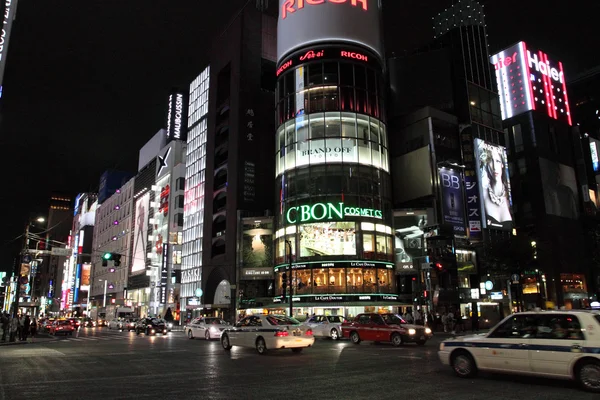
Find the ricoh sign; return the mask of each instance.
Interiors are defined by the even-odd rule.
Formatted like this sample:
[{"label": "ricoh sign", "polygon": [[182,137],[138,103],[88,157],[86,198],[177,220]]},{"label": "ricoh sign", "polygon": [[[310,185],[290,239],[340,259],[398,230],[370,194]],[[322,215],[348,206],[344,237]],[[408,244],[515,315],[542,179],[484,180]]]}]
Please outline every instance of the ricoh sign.
[{"label": "ricoh sign", "polygon": [[572,126],[569,100],[567,93],[565,76],[562,62],[556,62],[550,59],[546,53],[528,48],[525,42],[520,42],[492,56],[491,61],[495,70],[503,120],[533,110],[546,113],[550,118],[564,121]]},{"label": "ricoh sign", "polygon": [[346,43],[362,45],[382,57],[380,30],[380,0],[279,0],[279,13],[277,46],[278,62],[294,51],[309,45],[319,43]]}]

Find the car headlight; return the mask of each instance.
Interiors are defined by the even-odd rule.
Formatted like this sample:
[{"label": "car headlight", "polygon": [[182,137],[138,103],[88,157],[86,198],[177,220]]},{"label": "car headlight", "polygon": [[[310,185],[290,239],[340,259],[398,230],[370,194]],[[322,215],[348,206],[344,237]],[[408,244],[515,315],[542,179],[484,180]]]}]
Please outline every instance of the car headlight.
[{"label": "car headlight", "polygon": [[168,328],[172,328],[173,326],[173,324],[172,323],[168,323],[167,326]]},{"label": "car headlight", "polygon": [[414,329],[409,329],[408,331],[409,335],[414,335],[416,334],[416,330]]},{"label": "car headlight", "polygon": [[432,332],[430,328],[425,328],[425,333],[427,334],[431,334]]},{"label": "car headlight", "polygon": [[208,329],[212,332],[216,332],[214,333],[218,332],[218,329],[215,327],[211,327]]}]

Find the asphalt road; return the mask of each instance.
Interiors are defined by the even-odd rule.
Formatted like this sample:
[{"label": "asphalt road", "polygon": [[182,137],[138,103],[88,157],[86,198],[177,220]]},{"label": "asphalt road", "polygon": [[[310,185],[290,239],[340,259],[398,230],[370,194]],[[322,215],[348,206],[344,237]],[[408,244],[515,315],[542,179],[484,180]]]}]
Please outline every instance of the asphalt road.
[{"label": "asphalt road", "polygon": [[314,347],[298,355],[288,351],[273,351],[262,357],[252,349],[233,349],[226,353],[217,341],[189,340],[180,332],[174,332],[165,337],[150,337],[95,328],[52,342],[0,347],[0,399],[52,400],[57,399],[237,399],[399,399],[487,400],[519,398],[553,400],[576,398],[580,400],[598,400],[598,395],[582,392],[569,382],[513,376],[483,375],[474,380],[463,380],[455,377],[452,371],[439,363],[436,352],[440,338],[433,338],[424,348],[409,344],[399,348],[365,343],[354,345],[346,341],[318,340]]}]

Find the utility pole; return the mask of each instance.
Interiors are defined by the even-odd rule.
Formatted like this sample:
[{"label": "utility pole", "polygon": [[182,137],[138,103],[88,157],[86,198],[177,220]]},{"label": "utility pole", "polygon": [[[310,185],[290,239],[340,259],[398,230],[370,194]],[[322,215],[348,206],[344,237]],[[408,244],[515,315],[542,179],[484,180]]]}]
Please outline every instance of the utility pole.
[{"label": "utility pole", "polygon": [[293,289],[292,282],[293,284],[292,271],[292,248],[291,241],[287,240],[286,241],[286,246],[289,250],[288,257],[289,257],[288,261],[289,267],[289,286],[290,294],[289,299],[290,299],[289,303],[289,307],[290,317],[293,318]]}]

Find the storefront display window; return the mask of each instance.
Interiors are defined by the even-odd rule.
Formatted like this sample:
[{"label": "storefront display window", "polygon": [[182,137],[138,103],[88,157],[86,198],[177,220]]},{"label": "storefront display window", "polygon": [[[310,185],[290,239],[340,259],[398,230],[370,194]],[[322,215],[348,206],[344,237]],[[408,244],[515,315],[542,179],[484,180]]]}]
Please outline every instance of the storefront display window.
[{"label": "storefront display window", "polygon": [[376,270],[374,269],[364,269],[363,272],[363,276],[364,284],[363,291],[366,293],[376,293],[377,291],[377,283]]},{"label": "storefront display window", "polygon": [[378,284],[380,293],[394,293],[394,287],[393,283],[394,275],[392,269],[378,269]]},{"label": "storefront display window", "polygon": [[362,268],[351,268],[353,269],[348,269],[347,274],[347,281],[348,293],[363,293],[363,279]]},{"label": "storefront display window", "polygon": [[300,236],[300,246],[301,252],[300,257],[305,258],[330,255],[356,255],[355,230],[355,222],[334,222],[332,223],[323,223],[307,224],[299,226]]},{"label": "storefront display window", "polygon": [[346,276],[344,268],[329,268],[329,293],[346,293]]},{"label": "storefront display window", "polygon": [[294,271],[295,287],[296,288],[295,293],[299,295],[312,293],[312,278],[310,269],[300,270]]}]

